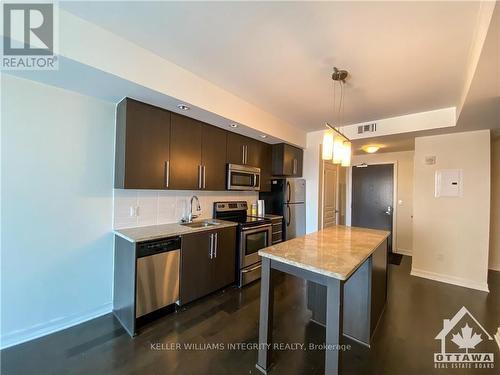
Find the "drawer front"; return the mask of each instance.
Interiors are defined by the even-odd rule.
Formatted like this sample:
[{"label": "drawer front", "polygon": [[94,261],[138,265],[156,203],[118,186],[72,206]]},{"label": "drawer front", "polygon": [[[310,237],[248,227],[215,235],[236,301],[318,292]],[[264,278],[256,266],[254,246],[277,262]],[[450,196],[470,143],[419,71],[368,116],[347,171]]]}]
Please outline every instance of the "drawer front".
[{"label": "drawer front", "polygon": [[275,244],[282,241],[282,233],[281,231],[279,232],[273,232],[272,235],[272,243]]}]

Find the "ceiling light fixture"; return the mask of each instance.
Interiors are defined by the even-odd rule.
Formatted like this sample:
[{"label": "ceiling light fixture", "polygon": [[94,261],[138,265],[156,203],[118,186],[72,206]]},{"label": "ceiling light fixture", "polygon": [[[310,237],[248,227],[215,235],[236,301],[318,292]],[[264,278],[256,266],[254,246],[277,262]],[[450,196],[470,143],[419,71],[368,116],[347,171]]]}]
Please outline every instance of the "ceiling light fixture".
[{"label": "ceiling light fixture", "polygon": [[190,110],[190,107],[184,104],[178,104],[177,107],[178,108],[181,110],[185,111]]},{"label": "ceiling light fixture", "polygon": [[[331,160],[336,164],[346,167],[350,166],[351,160],[352,145],[350,139],[345,136],[340,130],[343,121],[344,109],[344,85],[349,73],[345,70],[340,70],[335,67],[331,78],[334,82],[333,90],[334,98],[333,102],[334,114],[334,126],[327,123],[325,124],[328,129],[324,134],[322,148],[322,160]],[[337,83],[340,87],[340,97],[337,109],[336,96],[336,89]]]},{"label": "ceiling light fixture", "polygon": [[231,128],[237,128],[238,126],[238,124],[234,123],[233,123],[229,125]]},{"label": "ceiling light fixture", "polygon": [[264,139],[267,138],[267,135],[263,134],[259,136]]},{"label": "ceiling light fixture", "polygon": [[381,147],[380,145],[364,145],[363,147],[362,145],[362,150],[366,152],[367,153],[374,153],[378,151]]}]

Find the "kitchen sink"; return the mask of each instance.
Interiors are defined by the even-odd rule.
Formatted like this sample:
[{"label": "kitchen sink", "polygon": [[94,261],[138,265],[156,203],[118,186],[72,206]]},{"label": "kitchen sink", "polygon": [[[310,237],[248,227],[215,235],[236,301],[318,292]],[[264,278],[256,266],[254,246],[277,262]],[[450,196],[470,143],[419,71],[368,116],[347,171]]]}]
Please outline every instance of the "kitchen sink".
[{"label": "kitchen sink", "polygon": [[219,225],[219,223],[211,221],[199,221],[201,222],[182,223],[181,225],[193,228],[203,228],[208,227],[215,226]]}]

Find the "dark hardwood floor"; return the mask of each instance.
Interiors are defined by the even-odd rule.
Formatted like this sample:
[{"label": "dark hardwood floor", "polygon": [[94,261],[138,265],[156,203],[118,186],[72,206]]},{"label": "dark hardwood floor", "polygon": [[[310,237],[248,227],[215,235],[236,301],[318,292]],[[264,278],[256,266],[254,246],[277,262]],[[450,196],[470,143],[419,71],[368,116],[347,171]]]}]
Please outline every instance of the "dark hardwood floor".
[{"label": "dark hardwood floor", "polygon": [[[128,336],[111,314],[45,337],[1,351],[1,375],[14,374],[259,374],[255,367],[257,350],[186,350],[170,350],[169,345],[194,343],[202,346],[208,344],[257,343],[259,299],[259,282],[240,290],[233,288],[217,293],[143,327],[142,333],[133,339]],[[389,265],[389,288],[388,305],[376,331],[372,350],[345,339],[353,348],[343,353],[342,374],[472,374],[474,370],[454,369],[434,369],[433,353],[439,350],[439,342],[434,339],[442,327],[443,319],[450,318],[464,305],[492,335],[500,323],[500,272],[490,272],[490,294],[410,276],[411,258],[404,257],[400,266]],[[275,296],[275,342],[321,344],[324,340],[324,328],[309,322],[310,314],[306,308],[304,280],[282,275]],[[275,352],[271,374],[323,374],[324,353],[320,350],[284,350]],[[494,341],[489,341],[484,348],[495,354],[495,369],[475,370],[480,374],[500,373],[500,353]]]}]

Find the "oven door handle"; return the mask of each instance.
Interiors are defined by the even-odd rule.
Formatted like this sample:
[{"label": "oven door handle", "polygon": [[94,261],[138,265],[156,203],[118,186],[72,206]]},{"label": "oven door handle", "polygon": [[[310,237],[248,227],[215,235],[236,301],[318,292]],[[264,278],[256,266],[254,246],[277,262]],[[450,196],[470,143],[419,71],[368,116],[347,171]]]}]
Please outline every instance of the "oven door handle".
[{"label": "oven door handle", "polygon": [[266,228],[272,229],[272,224],[263,224],[258,226],[250,227],[247,229],[242,229],[241,232],[244,233],[250,233],[254,232],[254,230],[265,228],[268,227]]},{"label": "oven door handle", "polygon": [[242,269],[241,272],[244,273],[251,272],[256,270],[260,268],[261,268],[261,264],[259,263],[258,265],[249,269]]}]

